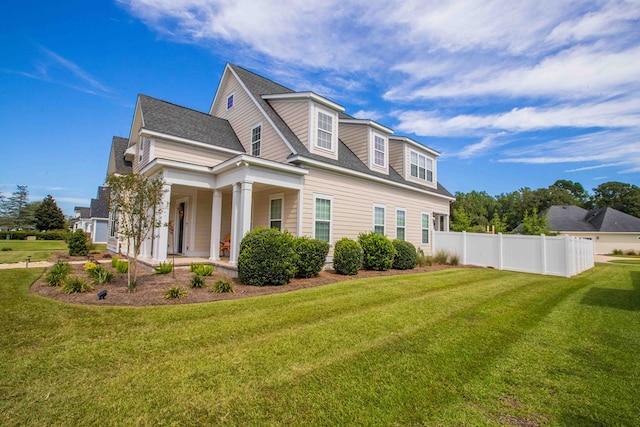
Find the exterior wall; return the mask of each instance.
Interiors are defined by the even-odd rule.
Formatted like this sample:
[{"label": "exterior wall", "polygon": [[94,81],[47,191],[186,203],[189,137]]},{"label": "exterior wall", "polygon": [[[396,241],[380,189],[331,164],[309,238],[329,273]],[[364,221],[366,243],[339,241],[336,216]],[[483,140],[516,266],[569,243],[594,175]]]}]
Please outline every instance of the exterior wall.
[{"label": "exterior wall", "polygon": [[[228,120],[247,153],[251,155],[251,129],[258,124],[262,125],[261,157],[267,159],[284,163],[291,152],[272,126],[266,119],[252,100],[232,74],[228,74],[228,78],[223,83],[219,90],[219,97],[212,110],[212,115]],[[230,109],[226,108],[227,97],[232,93],[234,97],[234,106]]]},{"label": "exterior wall", "polygon": [[141,116],[140,107],[137,105],[136,109],[129,138],[129,147],[136,145],[136,152],[132,164],[134,173],[139,172],[144,165],[142,162],[138,162],[140,145],[139,144],[140,137],[139,135],[139,131],[143,125]]},{"label": "exterior wall", "polygon": [[214,166],[228,159],[232,155],[220,153],[204,148],[197,147],[182,143],[176,143],[155,139],[154,148],[154,157],[168,159],[197,165],[210,166]]},{"label": "exterior wall", "polygon": [[194,207],[196,216],[195,227],[195,240],[192,250],[197,254],[201,254],[208,255],[210,252],[211,235],[212,217],[211,219],[212,210],[213,191],[198,190],[196,194],[195,206]]},{"label": "exterior wall", "polygon": [[298,138],[305,146],[308,145],[309,139],[309,110],[310,104],[308,100],[292,100],[284,101],[272,100],[269,101],[272,106]]},{"label": "exterior wall", "polygon": [[[314,194],[320,194],[332,197],[332,244],[343,237],[356,239],[359,233],[371,231],[373,227],[373,217],[374,205],[385,205],[385,235],[391,239],[396,238],[396,208],[406,209],[406,226],[405,230],[406,240],[423,249],[425,253],[431,253],[433,238],[433,212],[449,213],[449,201],[445,199],[355,177],[315,168],[310,168],[310,173],[305,179],[303,221],[302,231],[304,235],[313,237],[314,223],[313,212]],[[424,245],[421,241],[421,221],[423,212],[430,214],[430,244]]]},{"label": "exterior wall", "polygon": [[108,233],[108,219],[93,219],[93,224],[92,243],[106,243],[108,239],[107,237]]},{"label": "exterior wall", "polygon": [[258,192],[254,192],[253,197],[252,228],[261,227],[268,227],[270,218],[270,204],[271,196],[278,195],[283,195],[283,230],[287,230],[297,236],[297,228],[298,222],[297,218],[298,194],[297,190],[291,190],[275,187]]},{"label": "exterior wall", "polygon": [[390,139],[389,142],[389,165],[398,172],[401,176],[406,177],[404,176],[409,175],[404,172],[406,171],[404,163],[404,144]]},{"label": "exterior wall", "polygon": [[363,163],[368,164],[368,127],[363,125],[347,124],[341,123],[339,126],[339,137]]},{"label": "exterior wall", "polygon": [[590,233],[584,232],[561,232],[560,234],[586,238],[593,240],[596,254],[611,254],[615,248],[624,251],[632,250],[636,252],[640,252],[640,233],[612,233],[594,232]]}]

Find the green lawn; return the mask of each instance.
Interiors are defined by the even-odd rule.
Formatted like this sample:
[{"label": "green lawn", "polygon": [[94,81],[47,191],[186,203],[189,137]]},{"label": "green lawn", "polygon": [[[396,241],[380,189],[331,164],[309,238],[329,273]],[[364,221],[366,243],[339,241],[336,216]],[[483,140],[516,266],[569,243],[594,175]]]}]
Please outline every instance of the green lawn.
[{"label": "green lawn", "polygon": [[639,267],[598,264],[597,268],[571,279],[479,269],[454,269],[431,273],[349,281],[285,294],[216,303],[140,308],[87,307],[68,305],[29,294],[28,287],[40,271],[0,270],[0,319],[4,333],[0,335],[0,425],[444,425],[637,425],[640,418],[640,271]]},{"label": "green lawn", "polygon": [[49,260],[54,252],[63,252],[67,250],[67,246],[64,241],[44,240],[31,241],[23,240],[0,240],[0,264],[5,263],[25,262],[27,256],[31,256],[31,261],[40,261]]},{"label": "green lawn", "polygon": [[640,259],[634,258],[630,258],[626,259],[620,259],[612,260],[608,261],[611,263],[618,264],[629,264],[640,265]]}]

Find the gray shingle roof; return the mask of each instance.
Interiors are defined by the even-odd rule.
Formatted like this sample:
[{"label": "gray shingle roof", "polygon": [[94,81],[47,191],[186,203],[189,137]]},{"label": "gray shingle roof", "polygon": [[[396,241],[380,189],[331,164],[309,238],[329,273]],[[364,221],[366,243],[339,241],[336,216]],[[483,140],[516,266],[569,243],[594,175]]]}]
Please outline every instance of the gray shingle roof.
[{"label": "gray shingle roof", "polygon": [[[287,93],[294,93],[294,91],[288,88],[236,65],[228,64],[238,76],[278,129],[290,143],[296,152],[292,156],[296,154],[317,161],[330,164],[369,175],[433,192],[437,194],[449,197],[454,196],[438,183],[436,190],[406,180],[391,167],[389,175],[378,173],[371,170],[340,140],[338,150],[338,160],[331,159],[326,157],[310,153],[305,146],[266,100],[262,99],[262,95],[269,95]],[[353,119],[348,115],[340,112],[340,118]]]},{"label": "gray shingle roof", "polygon": [[79,212],[80,214],[80,218],[89,218],[91,217],[90,212],[91,212],[90,207],[80,207],[76,206],[75,208],[74,206],[74,212]]},{"label": "gray shingle roof", "polygon": [[245,151],[237,136],[228,121],[211,115],[167,102],[140,93],[138,100],[142,112],[144,128],[154,131],[199,142],[240,152]]},{"label": "gray shingle roof", "polygon": [[114,162],[115,171],[108,171],[107,174],[112,173],[123,174],[121,175],[132,173],[132,163],[126,159],[124,154],[128,146],[129,142],[128,138],[114,136],[112,140],[111,155]]},{"label": "gray shingle roof", "polygon": [[110,188],[102,186],[98,188],[98,199],[91,199],[90,216],[92,218],[108,218],[109,214],[109,202]]},{"label": "gray shingle roof", "polygon": [[547,212],[547,217],[551,230],[556,231],[606,232],[640,232],[640,218],[637,218],[612,208],[599,208],[588,211],[577,206],[551,206]]}]

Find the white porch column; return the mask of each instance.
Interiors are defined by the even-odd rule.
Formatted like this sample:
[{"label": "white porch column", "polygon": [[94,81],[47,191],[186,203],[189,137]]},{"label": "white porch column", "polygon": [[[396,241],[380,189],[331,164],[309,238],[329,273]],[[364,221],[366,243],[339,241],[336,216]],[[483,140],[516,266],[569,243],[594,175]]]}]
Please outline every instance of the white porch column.
[{"label": "white porch column", "polygon": [[241,188],[241,217],[239,233],[239,238],[237,242],[239,248],[240,241],[248,231],[250,231],[251,226],[252,208],[252,182],[243,182]]},{"label": "white porch column", "polygon": [[240,183],[234,183],[233,186],[232,205],[231,226],[231,241],[229,261],[230,264],[236,264],[238,257],[238,251],[239,247],[238,240],[240,216],[241,211],[240,206],[240,202],[241,198],[240,196],[241,190]]},{"label": "white porch column", "polygon": [[211,226],[211,236],[210,259],[213,260],[220,260],[220,244],[222,208],[222,192],[216,189],[213,193],[212,211],[211,218],[212,223]]},{"label": "white porch column", "polygon": [[167,257],[168,238],[169,238],[168,228],[170,207],[171,189],[171,184],[164,184],[164,192],[163,199],[161,203],[160,226],[156,231],[157,235],[154,240],[154,250],[153,248],[154,255],[153,257],[155,261],[166,261]]}]

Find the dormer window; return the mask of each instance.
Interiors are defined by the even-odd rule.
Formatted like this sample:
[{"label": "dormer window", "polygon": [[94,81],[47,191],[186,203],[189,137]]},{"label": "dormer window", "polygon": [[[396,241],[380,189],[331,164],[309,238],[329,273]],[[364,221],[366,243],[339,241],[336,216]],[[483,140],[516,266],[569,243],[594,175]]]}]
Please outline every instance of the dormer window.
[{"label": "dormer window", "polygon": [[382,136],[374,135],[374,163],[376,166],[385,167],[385,140]]},{"label": "dormer window", "polygon": [[318,111],[318,119],[317,140],[316,145],[321,148],[331,151],[333,150],[332,144],[333,124],[333,118],[329,115],[322,112]]},{"label": "dormer window", "polygon": [[233,107],[234,103],[234,95],[233,93],[229,95],[227,99],[227,110],[231,109]]},{"label": "dormer window", "polygon": [[411,161],[411,176],[429,182],[433,182],[433,160],[425,156],[414,151],[411,151],[410,159]]}]

